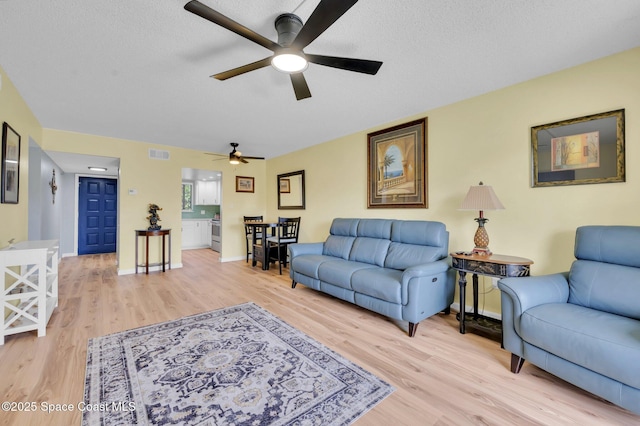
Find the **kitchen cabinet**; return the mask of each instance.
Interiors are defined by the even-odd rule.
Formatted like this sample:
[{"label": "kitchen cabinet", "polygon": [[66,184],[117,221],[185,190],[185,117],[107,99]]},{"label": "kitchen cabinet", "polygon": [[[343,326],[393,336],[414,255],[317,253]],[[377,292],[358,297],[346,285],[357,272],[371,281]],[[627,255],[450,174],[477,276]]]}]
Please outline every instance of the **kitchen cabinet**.
[{"label": "kitchen cabinet", "polygon": [[211,221],[207,219],[208,220],[182,220],[182,248],[185,249],[210,247],[211,241]]},{"label": "kitchen cabinet", "polygon": [[218,181],[196,181],[196,198],[195,205],[220,205],[220,187]]}]

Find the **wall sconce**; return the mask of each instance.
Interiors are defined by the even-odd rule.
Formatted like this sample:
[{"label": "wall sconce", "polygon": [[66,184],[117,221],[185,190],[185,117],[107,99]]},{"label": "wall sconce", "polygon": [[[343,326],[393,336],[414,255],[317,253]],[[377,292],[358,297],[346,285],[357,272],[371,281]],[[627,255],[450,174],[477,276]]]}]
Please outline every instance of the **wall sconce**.
[{"label": "wall sconce", "polygon": [[55,179],[55,169],[53,169],[53,172],[51,181],[49,183],[50,189],[51,187],[52,197],[52,203],[55,204],[55,197],[57,189],[58,188]]}]

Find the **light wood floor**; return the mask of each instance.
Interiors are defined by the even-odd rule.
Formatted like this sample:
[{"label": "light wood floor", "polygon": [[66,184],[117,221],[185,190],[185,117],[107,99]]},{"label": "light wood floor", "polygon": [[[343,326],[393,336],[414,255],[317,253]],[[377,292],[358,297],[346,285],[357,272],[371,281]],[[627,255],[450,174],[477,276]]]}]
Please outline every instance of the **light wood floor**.
[{"label": "light wood floor", "polygon": [[[276,270],[264,271],[243,262],[219,263],[217,254],[208,249],[183,251],[183,269],[117,277],[114,255],[97,255],[63,259],[60,265],[60,303],[52,317],[45,337],[37,338],[35,332],[9,336],[0,348],[0,393],[3,401],[46,403],[75,405],[83,399],[87,339],[250,301],[257,304],[393,385],[397,390],[357,421],[357,425],[571,425],[640,424],[640,418],[562,381],[527,363],[518,376],[509,372],[510,354],[501,349],[499,344],[473,334],[459,335],[455,315],[438,315],[422,322],[414,338],[406,336],[406,323],[399,323],[302,286],[291,289],[287,271],[281,277]],[[77,411],[46,414],[39,409],[34,413],[1,412],[0,419],[2,425],[80,425],[81,414]]]}]

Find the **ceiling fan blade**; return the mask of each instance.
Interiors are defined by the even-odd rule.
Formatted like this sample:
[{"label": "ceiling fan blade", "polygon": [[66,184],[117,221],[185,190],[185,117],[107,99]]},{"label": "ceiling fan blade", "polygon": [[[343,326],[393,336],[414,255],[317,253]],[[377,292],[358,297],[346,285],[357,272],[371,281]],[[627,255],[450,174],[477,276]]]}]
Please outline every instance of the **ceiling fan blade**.
[{"label": "ceiling fan blade", "polygon": [[314,40],[353,6],[359,0],[321,0],[316,8],[303,26],[292,44],[293,47],[301,50],[308,45]]},{"label": "ceiling fan blade", "polygon": [[238,160],[243,163],[246,164],[248,164],[248,161],[245,160],[245,157],[239,157]]},{"label": "ceiling fan blade", "polygon": [[294,73],[290,75],[291,80],[295,93],[296,97],[298,101],[306,98],[310,98],[311,94],[305,78],[304,79],[303,73]]},{"label": "ceiling fan blade", "polygon": [[185,10],[195,14],[233,32],[270,50],[274,51],[280,47],[278,44],[255,32],[249,29],[205,5],[196,0],[192,0],[184,6]]},{"label": "ceiling fan blade", "polygon": [[239,67],[223,72],[210,76],[219,80],[223,80],[243,74],[254,70],[269,66],[271,62],[272,57],[268,57],[261,60]]},{"label": "ceiling fan blade", "polygon": [[242,158],[247,159],[264,160],[265,160],[265,157],[246,156],[242,156]]},{"label": "ceiling fan blade", "polygon": [[379,61],[365,60],[359,59],[328,56],[321,55],[305,54],[308,61],[317,64],[340,69],[374,75],[376,74],[383,63]]}]

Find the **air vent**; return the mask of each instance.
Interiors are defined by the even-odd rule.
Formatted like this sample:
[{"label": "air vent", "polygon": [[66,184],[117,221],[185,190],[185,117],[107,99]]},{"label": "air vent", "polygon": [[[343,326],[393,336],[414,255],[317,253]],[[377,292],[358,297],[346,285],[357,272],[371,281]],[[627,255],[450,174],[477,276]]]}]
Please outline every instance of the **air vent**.
[{"label": "air vent", "polygon": [[169,160],[171,154],[167,151],[163,150],[151,149],[150,147],[149,152],[149,157],[150,159],[161,160]]}]

